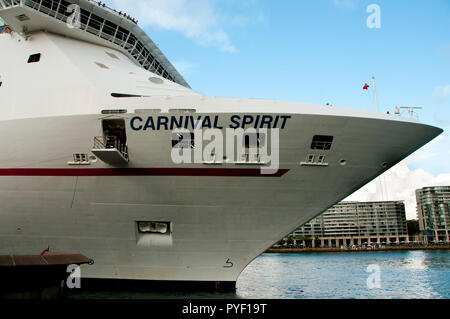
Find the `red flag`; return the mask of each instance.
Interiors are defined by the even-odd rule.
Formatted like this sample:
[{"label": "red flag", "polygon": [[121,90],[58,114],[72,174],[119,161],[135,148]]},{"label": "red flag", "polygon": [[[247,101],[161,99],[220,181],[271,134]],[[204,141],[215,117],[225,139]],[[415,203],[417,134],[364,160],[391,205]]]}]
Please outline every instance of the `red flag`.
[{"label": "red flag", "polygon": [[48,249],[43,250],[40,254],[40,256],[46,255],[44,254],[48,252],[49,252],[50,247],[46,248]]},{"label": "red flag", "polygon": [[363,88],[363,90],[368,90],[370,86],[366,83],[365,84]]}]

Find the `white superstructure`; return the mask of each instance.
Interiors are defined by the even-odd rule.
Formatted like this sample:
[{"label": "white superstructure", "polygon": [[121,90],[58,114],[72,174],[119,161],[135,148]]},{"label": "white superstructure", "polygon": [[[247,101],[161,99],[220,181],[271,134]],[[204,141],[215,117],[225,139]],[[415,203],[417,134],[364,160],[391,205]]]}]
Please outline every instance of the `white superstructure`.
[{"label": "white superstructure", "polygon": [[[135,23],[92,1],[14,1],[0,0],[0,16],[10,28],[0,35],[0,225],[0,254],[37,254],[49,246],[52,250],[79,252],[94,259],[96,264],[82,268],[84,278],[92,278],[219,282],[235,283],[240,273],[251,261],[281,238],[361,187],[440,134],[443,130],[395,116],[345,108],[264,100],[209,98],[194,92],[165,57]],[[276,174],[262,175],[259,168],[264,163],[245,163],[228,159],[215,159],[215,163],[176,164],[171,160],[173,126],[179,125],[191,128],[191,123],[198,118],[212,120],[217,128],[235,126],[276,127],[280,129],[280,169]],[[67,28],[67,4],[81,5],[81,28]]]}]

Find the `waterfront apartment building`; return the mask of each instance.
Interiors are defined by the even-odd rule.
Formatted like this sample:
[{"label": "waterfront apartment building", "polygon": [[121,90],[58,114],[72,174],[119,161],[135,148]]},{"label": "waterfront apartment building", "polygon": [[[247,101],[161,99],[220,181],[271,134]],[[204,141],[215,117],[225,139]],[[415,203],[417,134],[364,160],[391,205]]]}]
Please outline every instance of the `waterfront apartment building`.
[{"label": "waterfront apartment building", "polygon": [[404,201],[384,201],[382,202],[342,202],[334,206],[319,216],[298,229],[292,235],[297,241],[303,241],[303,246],[322,247],[347,247],[372,243],[384,244],[393,243],[408,242],[408,235]]},{"label": "waterfront apartment building", "polygon": [[427,187],[416,190],[417,211],[420,230],[424,238],[427,243],[434,242],[450,242],[449,238],[450,228],[450,214],[449,210],[450,202],[450,186],[440,186],[438,187]]}]

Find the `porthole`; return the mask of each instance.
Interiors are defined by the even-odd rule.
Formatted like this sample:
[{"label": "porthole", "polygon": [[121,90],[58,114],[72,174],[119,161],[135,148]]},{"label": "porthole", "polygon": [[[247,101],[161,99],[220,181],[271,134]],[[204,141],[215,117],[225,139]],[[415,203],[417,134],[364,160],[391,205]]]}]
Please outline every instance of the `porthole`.
[{"label": "porthole", "polygon": [[389,163],[385,162],[382,164],[382,168],[386,169],[387,167],[388,169],[388,164]]},{"label": "porthole", "polygon": [[164,82],[163,80],[157,77],[151,77],[150,76],[149,81],[155,84],[163,84]]},{"label": "porthole", "polygon": [[344,159],[343,158],[340,162],[340,165],[344,166],[347,165],[347,161]]}]

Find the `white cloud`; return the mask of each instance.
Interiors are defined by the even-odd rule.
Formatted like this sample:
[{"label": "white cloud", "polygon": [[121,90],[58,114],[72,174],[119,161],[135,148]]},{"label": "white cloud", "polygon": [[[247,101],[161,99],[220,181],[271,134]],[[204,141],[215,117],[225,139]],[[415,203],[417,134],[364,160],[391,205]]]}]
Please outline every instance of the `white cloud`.
[{"label": "white cloud", "polygon": [[[450,154],[450,135],[449,128],[441,135],[440,135],[431,142],[426,145],[415,152],[406,159],[406,163],[410,166],[416,167],[414,166],[425,168],[430,171],[438,167],[439,169],[436,171],[445,172],[450,172],[450,166],[449,162]],[[443,166],[439,165],[442,162]]]},{"label": "white cloud", "polygon": [[140,26],[149,26],[169,30],[181,32],[187,37],[192,39],[201,45],[218,47],[220,50],[228,52],[236,52],[237,50],[230,40],[228,35],[223,29],[220,24],[221,20],[221,15],[215,4],[212,0],[148,0],[144,1],[126,0],[110,0],[112,6],[119,10],[125,11],[138,19]]},{"label": "white cloud", "polygon": [[404,160],[381,176],[347,198],[346,201],[371,201],[394,200],[405,200],[407,219],[417,219],[416,206],[415,190],[421,188],[429,186],[446,186],[450,185],[450,172],[436,176],[420,168],[412,171]]}]

